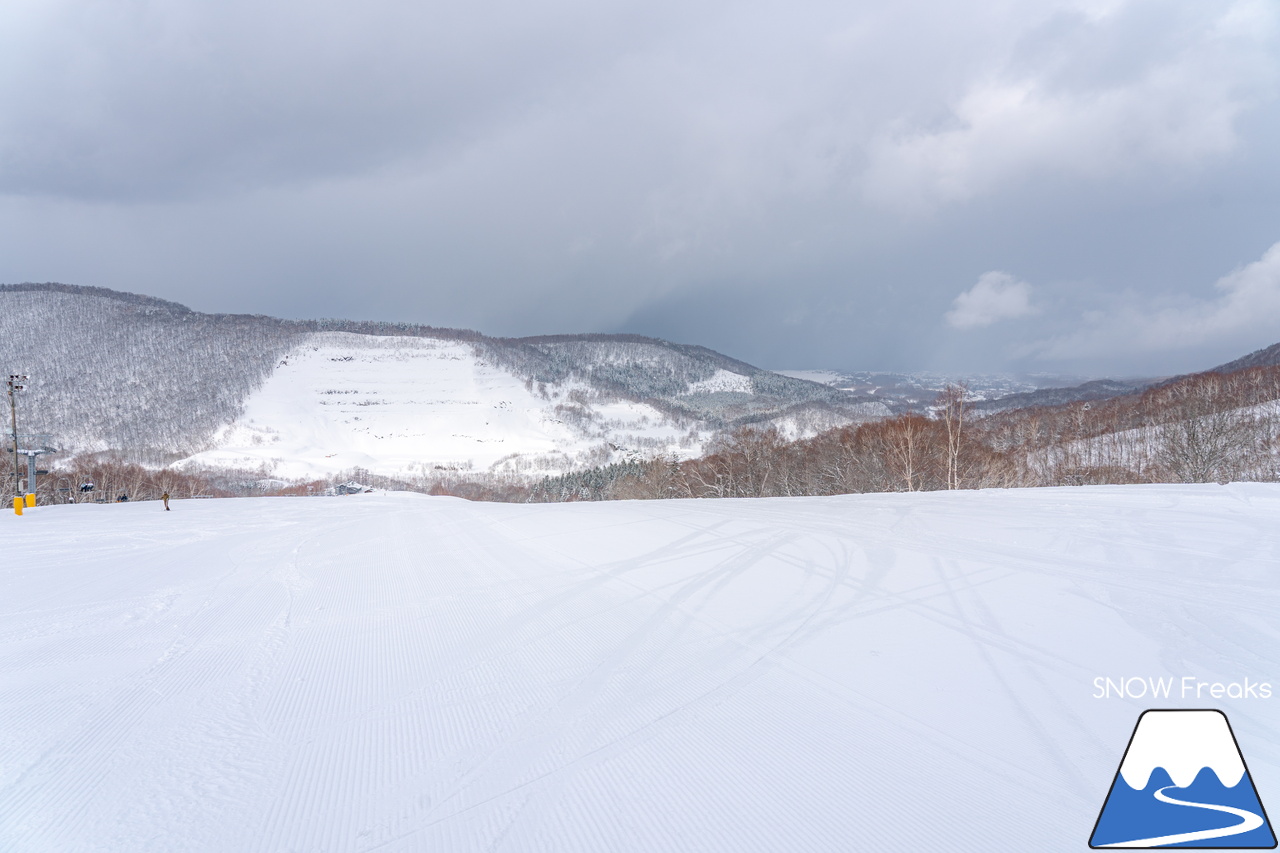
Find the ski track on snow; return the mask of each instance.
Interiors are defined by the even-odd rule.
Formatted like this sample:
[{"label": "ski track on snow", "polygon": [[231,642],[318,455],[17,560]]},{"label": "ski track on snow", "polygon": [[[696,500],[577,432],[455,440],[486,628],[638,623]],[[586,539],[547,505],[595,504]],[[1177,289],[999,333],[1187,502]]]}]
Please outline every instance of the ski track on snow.
[{"label": "ski track on snow", "polygon": [[[179,849],[227,851],[1070,850],[1083,847],[1141,701],[1092,700],[1095,675],[1266,676],[1280,659],[1269,617],[1280,603],[1274,572],[1280,490],[1270,486],[1090,488],[800,499],[512,506],[400,495],[181,502],[167,515],[146,504],[41,508],[0,522],[7,549],[0,628],[0,850]],[[1260,780],[1275,776],[1280,740],[1270,727],[1254,726],[1250,763]],[[1265,719],[1267,708],[1240,707],[1240,719]]]}]

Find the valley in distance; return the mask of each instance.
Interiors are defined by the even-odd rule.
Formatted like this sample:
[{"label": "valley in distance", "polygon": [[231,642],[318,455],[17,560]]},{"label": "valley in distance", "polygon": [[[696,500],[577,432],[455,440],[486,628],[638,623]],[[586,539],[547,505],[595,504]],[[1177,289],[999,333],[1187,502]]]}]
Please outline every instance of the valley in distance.
[{"label": "valley in distance", "polygon": [[[118,850],[367,853],[439,851],[1066,851],[1148,837],[1229,838],[1232,813],[1248,812],[1248,838],[1272,839],[1262,808],[1280,801],[1279,653],[1279,345],[1197,374],[1137,381],[975,378],[967,388],[927,375],[767,371],[701,347],[627,335],[566,335],[513,339],[422,326],[205,314],[149,297],[64,285],[0,285],[0,361],[31,378],[16,396],[19,444],[39,450],[34,507],[0,514],[0,849],[22,853]],[[1121,760],[1144,710],[1187,708],[1177,696],[1096,695],[1097,679],[1269,685],[1268,691],[1213,700],[1248,771],[1222,748]],[[1139,829],[1113,810],[1144,809]]]},{"label": "valley in distance", "polygon": [[160,299],[93,288],[47,284],[0,286],[0,357],[14,372],[31,376],[20,396],[21,432],[47,451],[33,491],[41,503],[69,502],[83,483],[95,483],[94,499],[264,494],[321,492],[350,484],[488,499],[523,501],[664,497],[738,497],[1099,483],[1186,482],[1272,479],[1276,347],[1199,374],[1169,379],[1075,381],[1067,376],[969,377],[963,389],[938,375],[764,370],[708,349],[631,335],[582,334],[503,339],[464,330],[341,320],[287,321],[256,315],[206,315]]}]

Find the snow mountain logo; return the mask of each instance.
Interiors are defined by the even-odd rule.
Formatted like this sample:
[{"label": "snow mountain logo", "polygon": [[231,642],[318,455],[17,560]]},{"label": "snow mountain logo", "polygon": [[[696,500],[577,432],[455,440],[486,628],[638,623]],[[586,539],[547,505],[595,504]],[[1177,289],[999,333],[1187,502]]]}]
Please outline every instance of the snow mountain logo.
[{"label": "snow mountain logo", "polygon": [[1278,844],[1225,714],[1218,710],[1147,710],[1140,716],[1089,842],[1090,848],[1191,848],[1274,849]]}]

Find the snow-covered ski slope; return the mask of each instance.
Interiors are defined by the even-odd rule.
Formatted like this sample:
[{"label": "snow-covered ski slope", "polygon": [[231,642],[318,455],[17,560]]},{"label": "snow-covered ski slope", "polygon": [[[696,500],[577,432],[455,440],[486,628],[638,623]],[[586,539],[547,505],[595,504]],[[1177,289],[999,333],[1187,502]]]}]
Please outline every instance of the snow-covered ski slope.
[{"label": "snow-covered ski slope", "polygon": [[575,390],[585,398],[588,388],[567,381],[539,394],[533,384],[480,358],[472,344],[450,340],[327,332],[311,335],[282,360],[263,385],[248,397],[243,415],[213,437],[216,448],[190,457],[190,463],[266,470],[285,477],[325,476],[358,467],[389,475],[430,474],[436,466],[469,470],[507,470],[554,474],[585,462],[614,462],[611,446],[644,458],[665,454],[681,457],[695,455],[700,443],[686,440],[670,418],[645,403],[616,400],[580,406],[570,396]]},{"label": "snow-covered ski slope", "polygon": [[754,500],[498,506],[405,494],[202,501],[49,507],[0,518],[0,849],[7,851],[788,851],[1082,851],[1139,713],[1147,707],[1221,707],[1229,716],[1263,803],[1280,810],[1280,699],[1093,699],[1097,676],[1280,682],[1280,489],[1272,485],[1107,487]]},{"label": "snow-covered ski slope", "polygon": [[180,460],[292,478],[363,477],[353,467],[423,486],[461,471],[535,479],[576,469],[643,459],[697,456],[714,433],[743,426],[772,426],[791,439],[887,415],[883,402],[766,371],[703,347],[626,334],[570,334],[497,339],[471,331],[409,324],[339,320],[286,320],[256,315],[203,314],[171,302],[135,294],[57,284],[0,285],[0,362],[32,378],[21,402],[23,430],[46,435],[64,460],[79,452],[105,452],[148,465],[168,465]]}]

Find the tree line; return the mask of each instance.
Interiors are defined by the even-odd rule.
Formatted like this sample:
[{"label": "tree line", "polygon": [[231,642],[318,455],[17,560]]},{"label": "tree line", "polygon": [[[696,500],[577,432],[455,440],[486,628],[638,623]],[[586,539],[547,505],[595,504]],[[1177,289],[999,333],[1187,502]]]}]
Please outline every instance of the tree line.
[{"label": "tree line", "polygon": [[1030,408],[977,417],[962,385],[947,386],[927,413],[915,413],[833,429],[802,441],[788,441],[773,427],[739,429],[719,437],[702,457],[688,461],[660,460],[603,467],[544,480],[531,489],[527,501],[826,495],[847,493],[1162,482],[1274,481],[1280,478],[1280,367],[1258,367],[1227,373],[1200,373],[1135,394],[1097,402]]},{"label": "tree line", "polygon": [[[800,441],[789,441],[772,425],[742,427],[722,434],[696,459],[636,459],[569,472],[532,483],[518,476],[459,470],[435,470],[409,478],[381,476],[356,468],[329,481],[289,482],[266,479],[261,472],[200,469],[148,468],[111,453],[80,454],[39,479],[40,503],[114,499],[125,493],[133,500],[156,499],[167,490],[174,498],[322,494],[335,483],[352,480],[381,489],[398,489],[484,501],[553,502],[629,499],[761,497],[1125,483],[1259,481],[1280,481],[1280,367],[1254,367],[1227,373],[1203,373],[1105,401],[1030,408],[985,415],[975,412],[963,385],[949,385],[927,411],[843,426]],[[77,491],[85,481],[96,485],[92,494]]]}]

